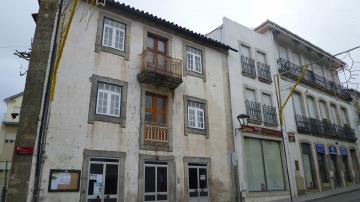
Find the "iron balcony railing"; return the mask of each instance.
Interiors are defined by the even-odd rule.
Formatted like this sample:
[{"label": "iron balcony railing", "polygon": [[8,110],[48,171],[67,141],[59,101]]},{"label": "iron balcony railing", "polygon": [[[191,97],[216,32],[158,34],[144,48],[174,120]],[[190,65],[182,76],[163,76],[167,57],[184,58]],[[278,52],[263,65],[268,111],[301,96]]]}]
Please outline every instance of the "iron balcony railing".
[{"label": "iron balcony railing", "polygon": [[144,126],[144,144],[153,145],[159,145],[163,146],[168,144],[168,129],[166,125],[152,122],[146,122]]},{"label": "iron balcony railing", "polygon": [[242,69],[242,73],[251,77],[256,77],[255,60],[248,57],[242,55],[241,58]]},{"label": "iron balcony railing", "polygon": [[257,62],[258,77],[259,79],[260,80],[271,83],[272,81],[271,74],[270,65],[262,63],[263,62]]},{"label": "iron balcony railing", "polygon": [[252,121],[260,122],[262,121],[261,110],[261,106],[259,102],[257,102],[246,100],[246,110],[248,117],[249,115],[249,120]]},{"label": "iron balcony railing", "polygon": [[263,105],[262,109],[263,113],[263,119],[265,124],[277,125],[278,124],[277,117],[276,108],[272,106]]},{"label": "iron balcony railing", "polygon": [[[304,77],[302,81],[304,83],[308,85],[328,93],[331,94],[348,101],[352,99],[350,93],[346,88],[339,84],[335,82],[328,80],[324,77],[314,73],[314,72],[310,70],[306,70]],[[298,79],[301,74],[303,67],[292,63],[282,58],[279,58],[277,62],[279,70],[279,73],[290,78],[294,79]]]},{"label": "iron balcony railing", "polygon": [[295,117],[298,132],[312,135],[317,136],[332,138],[343,139],[355,142],[357,138],[356,137],[354,129],[353,129],[346,125],[342,126],[335,124],[330,123],[328,120],[324,119],[325,120],[320,120],[312,118],[309,118],[302,115],[297,114]]}]

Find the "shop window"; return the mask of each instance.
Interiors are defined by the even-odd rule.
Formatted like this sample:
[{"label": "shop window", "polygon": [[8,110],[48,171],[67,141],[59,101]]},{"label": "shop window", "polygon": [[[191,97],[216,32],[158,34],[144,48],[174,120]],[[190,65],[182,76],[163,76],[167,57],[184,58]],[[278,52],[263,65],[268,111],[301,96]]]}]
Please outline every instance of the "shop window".
[{"label": "shop window", "polygon": [[245,147],[246,163],[248,186],[248,191],[280,191],[285,190],[285,185],[284,181],[283,168],[280,149],[280,143],[275,141],[264,140],[249,138],[245,138]]}]

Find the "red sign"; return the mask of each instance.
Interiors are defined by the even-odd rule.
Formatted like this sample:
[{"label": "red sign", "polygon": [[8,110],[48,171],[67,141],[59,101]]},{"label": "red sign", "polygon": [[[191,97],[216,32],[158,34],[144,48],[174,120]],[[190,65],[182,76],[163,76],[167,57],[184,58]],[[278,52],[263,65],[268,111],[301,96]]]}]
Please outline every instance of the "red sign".
[{"label": "red sign", "polygon": [[295,142],[296,141],[295,138],[295,133],[293,132],[289,132],[287,133],[288,135],[288,141],[291,142]]},{"label": "red sign", "polygon": [[16,153],[19,154],[28,155],[32,155],[33,153],[33,149],[34,151],[33,147],[16,147]]},{"label": "red sign", "polygon": [[241,127],[241,131],[243,132],[256,133],[265,135],[278,137],[282,137],[282,131],[259,127],[255,126],[243,125]]}]

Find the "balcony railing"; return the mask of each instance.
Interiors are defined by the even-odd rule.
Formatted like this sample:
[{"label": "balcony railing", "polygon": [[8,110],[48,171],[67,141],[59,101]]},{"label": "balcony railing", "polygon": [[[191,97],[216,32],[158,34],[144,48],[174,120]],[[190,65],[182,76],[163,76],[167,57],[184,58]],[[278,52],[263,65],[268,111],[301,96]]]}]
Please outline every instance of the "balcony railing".
[{"label": "balcony railing", "polygon": [[259,80],[269,83],[273,82],[272,81],[271,74],[270,65],[265,64],[260,62],[257,62],[257,64],[258,76]]},{"label": "balcony railing", "polygon": [[242,55],[241,57],[242,71],[243,74],[251,77],[256,77],[255,60],[248,57]]},{"label": "balcony railing", "polygon": [[277,119],[277,117],[276,108],[272,106],[263,105],[263,114],[264,122],[265,124],[276,125],[278,124]]},{"label": "balcony railing", "polygon": [[141,55],[140,72],[138,76],[139,81],[145,83],[149,83],[154,84],[160,86],[168,87],[173,89],[179,86],[182,82],[182,60],[173,58],[148,50],[144,50]]},{"label": "balcony railing", "polygon": [[151,123],[145,123],[144,128],[144,144],[153,145],[159,145],[163,146],[168,144],[168,128],[165,126],[161,124]]},{"label": "balcony railing", "polygon": [[[313,71],[309,70],[308,69],[305,73],[304,78],[302,82],[308,85],[328,93],[331,94],[348,101],[352,99],[350,94],[348,90],[339,84],[335,82],[328,80],[324,77],[314,73]],[[277,62],[278,63],[279,71],[282,75],[286,76],[293,79],[298,79],[301,74],[303,67],[299,66],[288,61],[282,58],[279,58]]]},{"label": "balcony railing", "polygon": [[261,110],[261,106],[259,102],[257,102],[246,100],[246,108],[247,114],[249,117],[249,121],[261,122],[262,121]]},{"label": "balcony railing", "polygon": [[343,139],[354,142],[356,141],[356,136],[354,130],[348,126],[342,126],[344,127],[334,124],[330,123],[328,120],[324,119],[325,120],[320,120],[312,118],[309,118],[302,115],[296,115],[295,118],[298,132],[318,136],[330,138]]}]

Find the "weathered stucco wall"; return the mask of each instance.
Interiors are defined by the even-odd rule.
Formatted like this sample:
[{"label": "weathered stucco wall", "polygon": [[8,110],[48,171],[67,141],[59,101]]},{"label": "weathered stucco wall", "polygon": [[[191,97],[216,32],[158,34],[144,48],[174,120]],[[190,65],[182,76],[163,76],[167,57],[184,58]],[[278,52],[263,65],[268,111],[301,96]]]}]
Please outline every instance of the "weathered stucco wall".
[{"label": "weathered stucco wall", "polygon": [[[173,93],[172,97],[174,101],[172,109],[173,113],[171,126],[173,151],[169,152],[139,150],[139,140],[141,105],[141,86],[137,79],[137,75],[139,71],[140,54],[144,49],[144,27],[149,28],[141,22],[126,18],[131,23],[130,38],[130,52],[128,60],[121,56],[104,52],[95,52],[95,45],[99,13],[97,8],[87,24],[87,19],[80,20],[82,12],[76,12],[60,64],[54,100],[51,105],[51,111],[47,137],[46,152],[47,157],[44,164],[40,195],[42,201],[80,201],[80,192],[61,194],[63,193],[47,193],[49,169],[81,169],[83,164],[83,149],[126,152],[125,169],[125,201],[137,201],[139,188],[138,180],[139,154],[147,154],[168,156],[175,155],[176,177],[176,201],[185,201],[187,195],[184,191],[184,170],[183,157],[211,157],[211,172],[212,201],[232,201],[232,178],[230,169],[231,133],[231,127],[229,114],[226,55],[205,46],[206,70],[206,82],[201,78],[190,76],[183,76],[183,82]],[[90,77],[94,74],[128,82],[128,90],[126,112],[126,125],[123,129],[119,124],[96,121],[93,125],[88,123],[88,117],[91,86]],[[207,100],[209,124],[209,139],[202,135],[192,134],[184,135],[184,118],[183,95],[195,96]],[[183,39],[170,33],[171,57],[183,59]],[[78,10],[88,9],[86,2],[82,2]],[[159,31],[155,27],[150,28]]]}]

